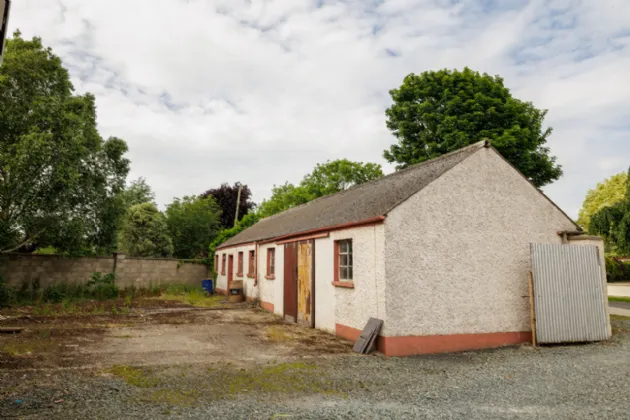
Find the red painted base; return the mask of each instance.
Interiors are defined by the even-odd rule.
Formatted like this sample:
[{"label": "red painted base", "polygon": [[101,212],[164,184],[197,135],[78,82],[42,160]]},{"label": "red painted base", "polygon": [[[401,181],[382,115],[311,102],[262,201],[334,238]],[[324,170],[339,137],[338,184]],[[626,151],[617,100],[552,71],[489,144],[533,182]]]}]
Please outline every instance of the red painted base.
[{"label": "red painted base", "polygon": [[263,309],[272,313],[274,313],[274,304],[262,301],[260,301],[260,302],[262,309]]},{"label": "red painted base", "polygon": [[[422,336],[403,336],[387,337],[379,336],[377,342],[377,350],[388,356],[403,356],[463,351],[499,347],[531,342],[531,332],[502,332],[498,333],[463,334]],[[355,342],[361,334],[360,330],[336,323],[336,335]]]}]

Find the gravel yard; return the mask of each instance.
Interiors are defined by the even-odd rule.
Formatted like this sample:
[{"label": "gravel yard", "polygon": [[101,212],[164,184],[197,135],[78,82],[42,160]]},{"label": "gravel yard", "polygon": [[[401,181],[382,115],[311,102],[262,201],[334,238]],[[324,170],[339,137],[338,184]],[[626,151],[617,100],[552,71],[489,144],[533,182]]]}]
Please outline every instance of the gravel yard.
[{"label": "gravel yard", "polygon": [[[613,317],[614,339],[608,343],[532,348],[528,346],[487,351],[407,358],[387,358],[378,355],[360,356],[349,353],[350,343],[311,330],[279,324],[272,316],[253,310],[228,310],[224,311],[190,311],[177,317],[162,315],[138,325],[129,319],[100,333],[91,332],[84,335],[95,342],[68,348],[73,357],[46,362],[46,357],[30,363],[11,364],[5,356],[0,376],[0,417],[64,419],[69,418],[176,418],[191,419],[210,418],[261,419],[284,418],[299,419],[346,418],[350,419],[415,418],[455,419],[574,419],[589,418],[630,419],[630,318]],[[116,340],[139,340],[128,347],[129,359],[122,357],[110,361],[113,336],[131,336]],[[187,328],[206,330],[217,323],[227,327],[217,347],[209,346],[210,338]],[[166,340],[179,336],[181,345],[159,346],[160,330]],[[147,337],[153,344],[138,351],[140,337]],[[90,352],[101,346],[109,357],[97,357]],[[190,359],[168,357],[190,350]],[[147,353],[146,362],[140,363],[139,353]],[[232,352],[219,350],[226,342]],[[227,339],[226,335],[241,335],[239,339]],[[200,346],[206,349],[206,356],[196,350]],[[117,352],[126,353],[118,343]]]}]

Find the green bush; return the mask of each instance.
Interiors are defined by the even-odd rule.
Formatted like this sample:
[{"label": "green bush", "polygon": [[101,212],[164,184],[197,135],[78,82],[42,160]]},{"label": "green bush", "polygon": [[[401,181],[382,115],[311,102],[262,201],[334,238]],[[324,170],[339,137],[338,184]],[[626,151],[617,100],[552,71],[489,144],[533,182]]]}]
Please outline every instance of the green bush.
[{"label": "green bush", "polygon": [[7,284],[5,279],[0,275],[0,308],[8,306],[15,302],[15,298],[16,298],[14,290]]},{"label": "green bush", "polygon": [[613,256],[606,256],[606,269],[607,281],[609,282],[630,281],[630,263],[620,261],[617,257]]}]

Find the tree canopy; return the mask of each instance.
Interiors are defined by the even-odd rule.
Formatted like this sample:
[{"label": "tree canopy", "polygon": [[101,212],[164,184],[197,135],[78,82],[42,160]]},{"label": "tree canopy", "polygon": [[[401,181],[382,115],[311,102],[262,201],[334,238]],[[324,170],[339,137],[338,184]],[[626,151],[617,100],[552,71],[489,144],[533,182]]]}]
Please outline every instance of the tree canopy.
[{"label": "tree canopy", "polygon": [[242,187],[240,201],[239,205],[238,220],[240,220],[255,208],[255,204],[251,199],[252,192],[247,185],[237,182],[232,186],[224,182],[219,188],[207,190],[200,196],[205,197],[212,196],[221,209],[221,224],[223,228],[228,229],[234,227],[239,187]]},{"label": "tree canopy", "polygon": [[514,98],[499,76],[494,77],[466,68],[462,71],[452,70],[429,71],[406,76],[401,86],[389,92],[394,104],[386,110],[387,126],[399,141],[384,152],[385,160],[396,164],[399,169],[412,164],[425,161],[484,139],[489,139],[495,148],[538,187],[551,183],[562,175],[562,170],[545,145],[553,129],[542,127],[547,111],[535,108],[533,104]]},{"label": "tree canopy", "polygon": [[613,205],[602,208],[592,216],[590,221],[589,232],[603,236],[606,242],[607,246],[617,253],[623,255],[630,255],[630,169],[626,181],[626,187],[623,199],[619,202]]},{"label": "tree canopy", "polygon": [[126,213],[124,217],[121,232],[121,251],[130,256],[139,257],[159,257],[163,258],[172,256],[173,252],[173,244],[169,232],[165,216],[159,211],[154,203],[149,203],[145,202],[131,207]]},{"label": "tree canopy", "polygon": [[626,192],[626,185],[628,177],[626,173],[622,172],[600,182],[594,189],[589,190],[583,203],[581,210],[579,211],[578,224],[588,231],[589,229],[591,217],[603,208],[613,206],[623,200]]},{"label": "tree canopy", "polygon": [[129,161],[125,156],[128,147],[123,140],[116,138],[102,139],[97,130],[95,98],[91,94],[73,95],[73,88],[68,73],[57,56],[37,38],[25,41],[17,31],[7,43],[6,52],[0,71],[0,253],[14,250],[32,251],[37,247],[53,246],[59,250],[74,253],[80,253],[112,250],[115,246],[118,221],[123,211],[118,194],[122,191],[129,168]]},{"label": "tree canopy", "polygon": [[268,200],[264,200],[259,207],[258,211],[259,217],[266,217],[308,202],[316,198],[342,191],[356,185],[382,177],[383,173],[380,165],[372,163],[353,162],[346,159],[341,159],[321,164],[317,164],[313,171],[305,176],[298,186],[288,183],[278,186],[273,186],[272,195]]},{"label": "tree canopy", "polygon": [[200,196],[186,196],[182,199],[177,198],[166,208],[167,223],[173,243],[175,258],[200,258],[207,257],[209,252],[209,246],[217,236],[221,228],[221,209],[211,196],[204,198]]},{"label": "tree canopy", "polygon": [[155,203],[155,195],[153,191],[146,181],[145,177],[140,177],[137,179],[132,181],[120,194],[126,208],[128,208],[134,205],[144,203],[146,202]]}]

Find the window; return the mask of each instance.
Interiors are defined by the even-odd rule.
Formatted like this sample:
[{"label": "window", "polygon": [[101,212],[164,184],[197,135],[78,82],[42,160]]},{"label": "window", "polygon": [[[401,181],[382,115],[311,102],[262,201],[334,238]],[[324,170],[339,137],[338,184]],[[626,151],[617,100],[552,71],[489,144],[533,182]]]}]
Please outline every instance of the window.
[{"label": "window", "polygon": [[253,250],[249,251],[248,266],[248,277],[252,277],[252,279],[255,275],[254,271],[255,259],[255,252],[256,251]]},{"label": "window", "polygon": [[226,253],[222,254],[222,259],[221,274],[224,275],[225,275],[226,261]]},{"label": "window", "polygon": [[219,256],[217,253],[215,256],[214,269],[214,271],[218,273],[219,269]]},{"label": "window", "polygon": [[344,240],[336,242],[337,258],[338,263],[337,266],[337,280],[341,281],[346,280],[353,280],[353,259],[352,240]]},{"label": "window", "polygon": [[267,277],[271,278],[275,278],[275,248],[271,248],[267,249]]},{"label": "window", "polygon": [[242,275],[243,277],[243,252],[241,251],[242,252],[238,252],[238,260],[237,272],[237,276],[241,277]]}]

